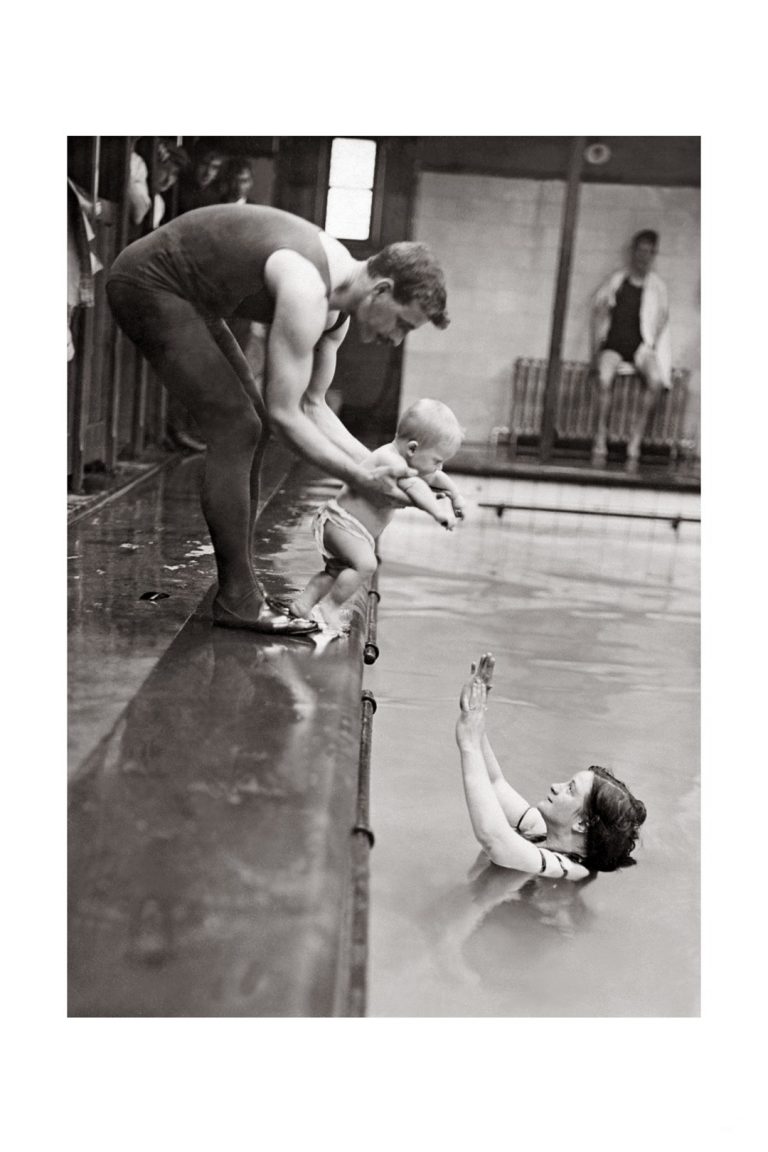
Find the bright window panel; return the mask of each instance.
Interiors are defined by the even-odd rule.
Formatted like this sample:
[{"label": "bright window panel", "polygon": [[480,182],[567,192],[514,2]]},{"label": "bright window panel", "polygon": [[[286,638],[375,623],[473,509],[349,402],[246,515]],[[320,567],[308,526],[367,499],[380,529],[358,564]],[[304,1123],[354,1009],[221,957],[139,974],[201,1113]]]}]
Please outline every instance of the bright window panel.
[{"label": "bright window panel", "polygon": [[372,206],[372,191],[364,189],[333,188],[329,188],[327,204],[325,229],[331,236],[341,239],[365,240],[369,238]]},{"label": "bright window panel", "polygon": [[352,138],[335,138],[332,143],[329,185],[333,187],[364,189],[372,189],[374,184],[376,153],[376,143],[371,140]]}]

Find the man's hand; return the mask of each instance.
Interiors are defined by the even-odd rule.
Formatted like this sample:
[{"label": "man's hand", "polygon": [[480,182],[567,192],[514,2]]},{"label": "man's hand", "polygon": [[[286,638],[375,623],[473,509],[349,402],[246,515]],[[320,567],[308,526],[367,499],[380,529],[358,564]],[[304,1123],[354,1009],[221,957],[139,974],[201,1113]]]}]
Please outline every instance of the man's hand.
[{"label": "man's hand", "polygon": [[[382,465],[363,475],[359,479],[349,486],[358,491],[373,503],[386,506],[396,505],[400,507],[410,506],[411,502],[406,493],[399,488],[396,482],[396,469],[391,465]],[[417,476],[416,469],[408,469],[407,476]]]}]

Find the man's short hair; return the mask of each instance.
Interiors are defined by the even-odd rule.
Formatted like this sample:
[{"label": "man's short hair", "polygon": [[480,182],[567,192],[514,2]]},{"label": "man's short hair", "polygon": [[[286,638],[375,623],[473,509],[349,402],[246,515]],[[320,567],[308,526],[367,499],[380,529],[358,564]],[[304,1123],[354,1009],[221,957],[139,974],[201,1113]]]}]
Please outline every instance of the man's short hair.
[{"label": "man's short hair", "polygon": [[367,273],[374,279],[385,277],[393,280],[393,297],[398,303],[407,304],[415,301],[419,304],[431,322],[440,329],[446,328],[450,322],[446,310],[446,291],[444,274],[430,250],[425,244],[417,242],[398,242],[389,245],[367,261]]},{"label": "man's short hair", "polygon": [[639,231],[635,234],[632,240],[632,250],[636,249],[639,244],[643,242],[650,243],[654,248],[658,248],[659,242],[659,233],[654,230],[648,229]]}]

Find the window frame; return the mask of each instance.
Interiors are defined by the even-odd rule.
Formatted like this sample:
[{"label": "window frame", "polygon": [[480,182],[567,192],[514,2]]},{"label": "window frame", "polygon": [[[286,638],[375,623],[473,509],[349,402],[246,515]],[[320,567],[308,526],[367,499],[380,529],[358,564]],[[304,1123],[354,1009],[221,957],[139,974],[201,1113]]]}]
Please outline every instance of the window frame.
[{"label": "window frame", "polygon": [[368,238],[362,239],[339,236],[335,238],[353,253],[377,250],[381,242],[383,207],[383,194],[385,170],[385,143],[381,137],[373,136],[336,136],[327,138],[324,159],[318,191],[317,218],[320,223],[321,228],[325,229],[330,181],[331,150],[335,139],[356,139],[374,142],[376,147]]}]

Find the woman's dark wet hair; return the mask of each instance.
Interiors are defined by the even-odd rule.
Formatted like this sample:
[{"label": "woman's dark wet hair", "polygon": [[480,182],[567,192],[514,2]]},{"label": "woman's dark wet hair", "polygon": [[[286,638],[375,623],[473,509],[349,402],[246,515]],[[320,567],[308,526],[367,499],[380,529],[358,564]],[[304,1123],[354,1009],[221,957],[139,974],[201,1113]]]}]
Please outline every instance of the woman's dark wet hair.
[{"label": "woman's dark wet hair", "polygon": [[367,271],[372,278],[386,277],[393,279],[393,297],[398,303],[407,304],[416,301],[436,327],[443,329],[449,325],[449,318],[446,311],[447,299],[444,274],[429,248],[420,242],[403,241],[390,244],[367,261]]},{"label": "woman's dark wet hair", "polygon": [[592,871],[611,871],[637,863],[631,855],[635,846],[639,829],[646,819],[646,809],[643,803],[634,797],[627,786],[609,770],[593,764],[589,770],[594,774],[593,784],[585,803],[583,813],[586,825],[586,851],[583,862]]}]

